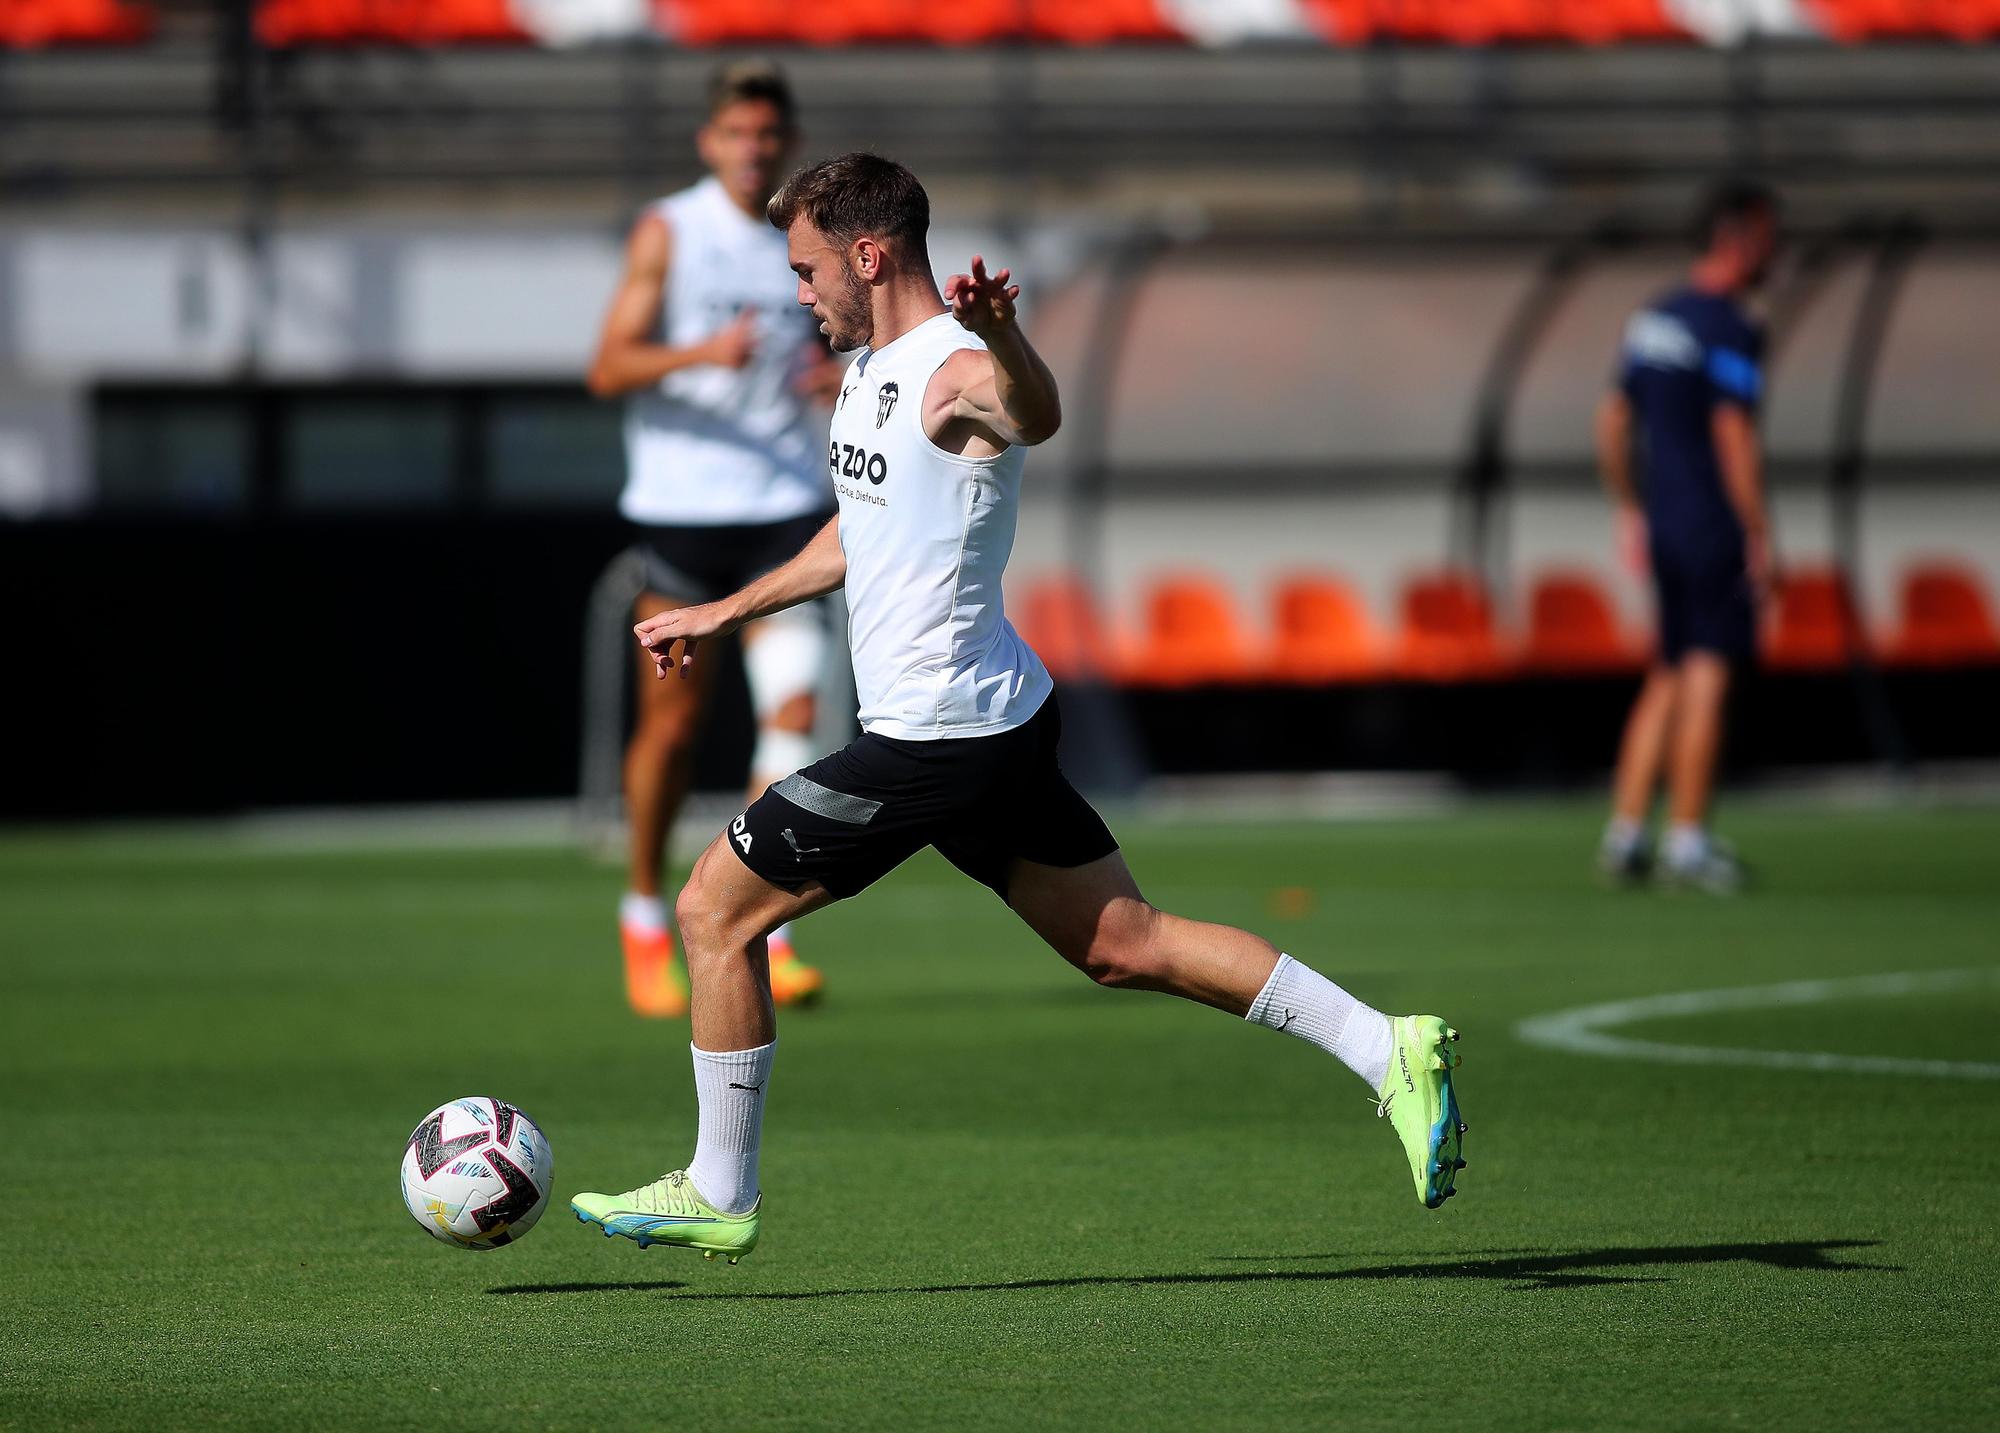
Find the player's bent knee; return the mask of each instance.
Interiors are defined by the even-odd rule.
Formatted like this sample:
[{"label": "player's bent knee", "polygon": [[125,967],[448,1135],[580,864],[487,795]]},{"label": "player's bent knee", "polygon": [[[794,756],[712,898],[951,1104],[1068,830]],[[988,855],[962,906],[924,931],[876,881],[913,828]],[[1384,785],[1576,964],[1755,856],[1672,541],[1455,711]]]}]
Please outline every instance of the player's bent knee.
[{"label": "player's bent knee", "polygon": [[700,963],[744,957],[757,931],[754,917],[740,906],[740,897],[727,882],[714,879],[711,863],[732,859],[712,845],[699,859],[675,899],[675,917],[692,973]]},{"label": "player's bent knee", "polygon": [[1161,913],[1143,901],[1121,900],[1106,908],[1081,955],[1079,965],[1094,982],[1110,988],[1156,988],[1166,973],[1158,933]]}]

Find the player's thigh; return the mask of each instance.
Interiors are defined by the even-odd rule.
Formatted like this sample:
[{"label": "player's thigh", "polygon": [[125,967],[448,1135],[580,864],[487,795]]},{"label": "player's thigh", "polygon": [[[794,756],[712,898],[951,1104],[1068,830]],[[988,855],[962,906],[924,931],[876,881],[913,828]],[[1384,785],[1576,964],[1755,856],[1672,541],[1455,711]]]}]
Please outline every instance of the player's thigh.
[{"label": "player's thigh", "polygon": [[740,861],[763,879],[780,888],[798,890],[816,884],[840,900],[859,893],[934,840],[951,802],[950,773],[880,738],[865,734],[847,746],[808,764],[767,788],[725,832]]},{"label": "player's thigh", "polygon": [[676,919],[685,933],[691,926],[726,946],[763,936],[786,921],[800,918],[827,905],[835,898],[819,883],[807,880],[789,887],[776,885],[756,872],[734,853],[740,830],[733,827],[720,833],[698,858],[677,899]]},{"label": "player's thigh", "polygon": [[[716,654],[712,649],[684,672],[660,677],[651,653],[634,638],[632,645],[635,656],[635,708],[641,727],[650,724],[671,728],[683,736],[712,690]],[[636,598],[633,609],[636,622],[692,604],[648,590]]]},{"label": "player's thigh", "polygon": [[1158,915],[1141,893],[1120,851],[1116,850],[1079,866],[1052,866],[1017,857],[1008,864],[1004,899],[1017,915],[1066,961],[1096,978],[1104,969],[1131,966],[1136,950],[1146,942]]}]

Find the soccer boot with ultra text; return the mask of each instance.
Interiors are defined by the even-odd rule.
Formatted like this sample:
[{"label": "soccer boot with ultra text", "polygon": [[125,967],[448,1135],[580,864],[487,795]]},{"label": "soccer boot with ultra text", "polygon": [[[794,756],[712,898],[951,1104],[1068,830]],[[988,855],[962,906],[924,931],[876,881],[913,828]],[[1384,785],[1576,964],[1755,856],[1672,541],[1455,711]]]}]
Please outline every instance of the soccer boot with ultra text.
[{"label": "soccer boot with ultra text", "polygon": [[1459,1034],[1434,1015],[1391,1016],[1393,1042],[1388,1073],[1378,1093],[1378,1116],[1389,1119],[1407,1153],[1417,1195],[1427,1208],[1436,1209],[1454,1194],[1456,1172],[1464,1167],[1461,1139],[1467,1130],[1454,1094],[1451,1073],[1459,1058],[1448,1046]]},{"label": "soccer boot with ultra text", "polygon": [[599,1225],[606,1236],[619,1235],[633,1240],[643,1249],[659,1243],[701,1250],[706,1258],[725,1257],[731,1265],[754,1250],[759,1238],[761,1198],[745,1213],[733,1214],[718,1210],[702,1197],[684,1170],[671,1172],[649,1185],[618,1195],[581,1193],[571,1198],[571,1208],[580,1221]]}]

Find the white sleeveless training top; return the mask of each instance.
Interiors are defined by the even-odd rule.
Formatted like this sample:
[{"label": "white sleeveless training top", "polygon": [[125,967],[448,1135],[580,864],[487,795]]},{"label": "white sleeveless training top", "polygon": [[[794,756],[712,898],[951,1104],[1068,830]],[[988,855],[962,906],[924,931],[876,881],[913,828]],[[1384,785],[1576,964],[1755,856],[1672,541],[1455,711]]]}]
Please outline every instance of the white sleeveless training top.
[{"label": "white sleeveless training top", "polygon": [[819,456],[819,412],[793,385],[814,359],[818,323],[797,302],[797,280],[789,270],[786,235],[735,207],[719,181],[711,177],[654,205],[672,233],[671,259],[662,302],[661,342],[678,347],[711,337],[746,307],[756,312],[757,346],[752,360],[740,370],[707,364],[678,370],[653,389],[629,396],[626,413],[627,482],[619,504],[625,518],[644,524],[701,526],[774,523],[832,508]]},{"label": "white sleeveless training top", "polygon": [[846,558],[849,637],[863,729],[881,736],[917,740],[975,737],[1018,727],[1032,717],[1053,689],[1047,669],[1005,619],[1000,582],[1015,539],[1024,450],[1013,446],[991,459],[954,456],[932,443],[922,428],[923,394],[936,371],[955,351],[985,346],[944,312],[879,349],[864,349],[849,369],[831,424],[827,459],[839,505],[839,533]]}]

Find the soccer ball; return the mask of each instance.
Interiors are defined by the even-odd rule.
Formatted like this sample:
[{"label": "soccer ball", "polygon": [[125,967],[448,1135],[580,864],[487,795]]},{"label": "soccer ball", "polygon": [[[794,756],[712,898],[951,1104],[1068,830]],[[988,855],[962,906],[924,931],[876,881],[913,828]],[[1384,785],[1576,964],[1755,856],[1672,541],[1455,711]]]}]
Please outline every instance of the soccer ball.
[{"label": "soccer ball", "polygon": [[495,1249],[521,1237],[532,1227],[547,1205],[553,1170],[552,1150],[542,1132],[518,1109],[500,1100],[479,1096],[453,1100],[429,1113],[410,1135],[401,1163],[401,1189],[408,1212],[431,1236],[462,1249]]}]

